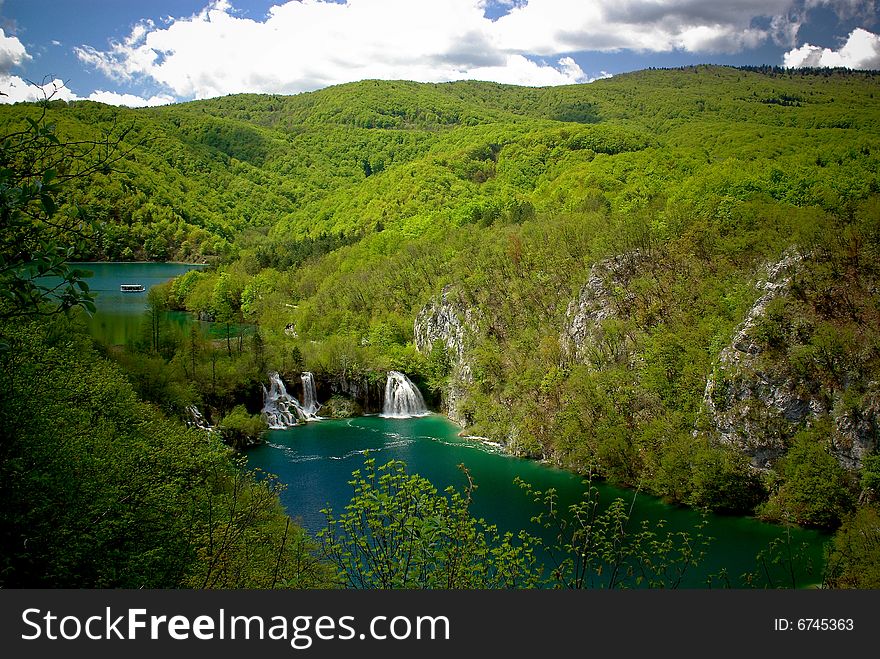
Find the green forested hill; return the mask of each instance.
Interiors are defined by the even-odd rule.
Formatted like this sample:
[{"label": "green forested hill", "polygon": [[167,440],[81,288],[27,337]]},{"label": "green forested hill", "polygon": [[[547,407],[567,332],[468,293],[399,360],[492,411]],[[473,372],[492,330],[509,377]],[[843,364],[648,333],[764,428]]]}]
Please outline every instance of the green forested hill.
[{"label": "green forested hill", "polygon": [[[78,256],[92,258],[217,259],[217,270],[186,275],[166,290],[166,304],[222,319],[242,319],[259,324],[255,346],[262,364],[279,370],[307,368],[326,380],[378,382],[390,367],[408,372],[432,399],[471,432],[501,440],[512,452],[542,458],[690,504],[827,527],[856,525],[871,515],[847,517],[857,503],[876,500],[880,354],[880,78],[872,72],[755,70],[695,67],[637,72],[578,86],[536,89],[477,82],[434,84],[364,81],[291,97],[242,95],[152,109],[124,110],[85,102],[52,104],[48,115],[63,140],[85,139],[126,130],[114,168],[69,191],[62,210],[96,223]],[[186,362],[207,358],[183,342],[154,357],[185,380]],[[18,106],[0,109],[0,121],[7,130],[37,108]],[[224,414],[223,404],[195,386],[192,395]]]},{"label": "green forested hill", "polygon": [[[85,102],[52,104],[49,116],[63,139],[83,139],[126,131],[119,171],[70,196],[89,218],[101,223],[100,235],[84,257],[168,259],[230,254],[235,236],[249,228],[272,232],[276,241],[340,234],[356,238],[381,226],[419,232],[439,214],[454,225],[519,213],[525,205],[550,212],[596,203],[599,196],[624,210],[673,193],[669,186],[691,181],[696,170],[709,186],[757,187],[775,196],[809,193],[814,182],[803,177],[827,172],[832,188],[856,170],[870,170],[877,147],[876,77],[860,73],[817,75],[763,73],[714,67],[700,67],[678,71],[644,71],[580,86],[538,89],[474,82],[435,84],[364,81],[291,97],[242,95],[153,109],[129,110]],[[35,107],[3,108],[0,121],[11,128]],[[772,159],[784,177],[768,189],[766,159]]]}]

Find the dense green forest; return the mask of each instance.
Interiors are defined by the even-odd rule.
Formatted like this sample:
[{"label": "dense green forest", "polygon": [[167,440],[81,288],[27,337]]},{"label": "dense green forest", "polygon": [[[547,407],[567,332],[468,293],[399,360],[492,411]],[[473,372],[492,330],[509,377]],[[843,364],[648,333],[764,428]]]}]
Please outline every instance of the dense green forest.
[{"label": "dense green forest", "polygon": [[[702,508],[836,530],[827,576],[831,585],[876,587],[880,325],[880,76],[864,72],[695,67],[637,72],[574,87],[524,88],[477,82],[430,84],[366,81],[295,96],[238,95],[159,108],[128,110],[87,102],[11,106],[0,111],[3,133],[11,135],[42,115],[61,144],[92,146],[72,155],[92,168],[58,163],[59,187],[43,232],[68,247],[67,260],[205,260],[217,267],[190,273],[150,293],[151,312],[182,309],[227,326],[223,340],[159,328],[125,348],[86,345],[57,328],[3,328],[5,368],[23,373],[8,380],[8,415],[39,385],[40,360],[58,350],[57,368],[71,372],[100,363],[101,378],[124,378],[125,404],[115,403],[151,428],[142,450],[169,453],[155,464],[177,471],[180,446],[202,440],[207,463],[220,459],[226,471],[198,481],[160,471],[152,477],[197,511],[174,521],[200,530],[163,529],[198,555],[217,550],[206,540],[203,511],[232,505],[219,500],[242,478],[217,446],[161,420],[196,404],[220,426],[228,443],[239,447],[259,435],[259,387],[269,371],[312,371],[324,383],[356,382],[376,388],[391,368],[409,373],[432,403],[469,431],[502,443],[509,451]],[[39,430],[61,412],[49,402],[42,416],[19,428],[19,439],[4,441],[15,460],[49,450]],[[248,533],[276,532],[283,516],[267,502]],[[99,460],[71,421],[72,453],[57,460]],[[163,583],[197,584],[205,563],[186,563]],[[246,481],[247,499],[271,498],[261,483]],[[87,440],[115,444],[112,413],[106,430]],[[42,483],[62,497],[77,480]],[[313,553],[305,539],[274,551]],[[313,565],[284,579],[321,579]],[[106,487],[129,483],[123,463]],[[4,457],[7,473],[32,473]],[[31,486],[4,476],[4,489]],[[21,351],[23,343],[53,347]],[[15,444],[26,435],[34,447]],[[527,557],[527,546],[509,550]]]}]

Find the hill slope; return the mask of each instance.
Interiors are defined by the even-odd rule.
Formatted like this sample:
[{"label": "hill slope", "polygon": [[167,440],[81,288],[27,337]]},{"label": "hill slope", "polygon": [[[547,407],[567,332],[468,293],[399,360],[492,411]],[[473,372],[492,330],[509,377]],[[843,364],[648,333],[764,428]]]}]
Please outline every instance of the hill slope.
[{"label": "hill slope", "polygon": [[[547,459],[696,505],[734,511],[760,510],[769,517],[832,527],[851,508],[877,448],[878,402],[877,264],[880,245],[880,78],[870,73],[751,71],[716,67],[645,71],[574,87],[531,89],[476,82],[439,84],[367,81],[292,97],[245,95],[131,112],[81,102],[49,111],[63,136],[91,136],[97,129],[132,126],[122,145],[132,147],[117,169],[69,196],[97,224],[96,241],[81,254],[92,257],[224,258],[219,271],[182,280],[169,291],[170,304],[209,315],[235,314],[257,323],[276,369],[294,362],[329,380],[375,384],[389,367],[407,371],[463,426],[503,442],[513,452]],[[9,123],[33,109],[16,106],[1,114]],[[810,501],[817,487],[824,492],[818,509]]]}]

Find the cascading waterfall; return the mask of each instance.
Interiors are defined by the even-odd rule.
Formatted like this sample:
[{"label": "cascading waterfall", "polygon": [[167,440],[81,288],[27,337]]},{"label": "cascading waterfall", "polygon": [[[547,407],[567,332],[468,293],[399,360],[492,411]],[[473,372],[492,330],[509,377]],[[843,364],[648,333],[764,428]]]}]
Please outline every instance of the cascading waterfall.
[{"label": "cascading waterfall", "polygon": [[190,420],[186,423],[190,427],[210,432],[214,432],[214,428],[207,420],[194,404],[185,408],[190,416]]},{"label": "cascading waterfall", "polygon": [[262,416],[271,430],[283,430],[298,425],[300,420],[305,421],[305,416],[299,402],[288,394],[279,373],[272,371],[269,375],[270,386],[268,390],[263,384],[263,401]]},{"label": "cascading waterfall", "polygon": [[316,413],[320,406],[317,402],[313,375],[308,372],[302,374],[302,379],[304,391],[304,402],[302,403],[288,393],[279,373],[272,371],[269,375],[270,386],[268,390],[263,384],[263,401],[262,416],[271,430],[282,430],[295,426],[302,422],[320,420]]},{"label": "cascading waterfall", "polygon": [[422,395],[416,386],[403,373],[396,371],[390,371],[387,378],[382,417],[399,419],[430,415]]},{"label": "cascading waterfall", "polygon": [[316,389],[313,374],[310,372],[303,372],[301,377],[303,388],[303,399],[302,410],[307,420],[316,420],[320,418],[317,413],[321,406],[317,401]]}]

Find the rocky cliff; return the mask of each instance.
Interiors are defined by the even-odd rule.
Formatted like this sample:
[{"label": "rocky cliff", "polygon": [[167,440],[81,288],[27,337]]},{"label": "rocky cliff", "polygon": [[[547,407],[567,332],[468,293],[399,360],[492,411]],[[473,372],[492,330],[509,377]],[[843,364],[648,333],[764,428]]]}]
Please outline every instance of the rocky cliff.
[{"label": "rocky cliff", "polygon": [[335,374],[325,379],[326,383],[319,379],[319,396],[324,388],[329,389],[331,396],[341,396],[349,399],[355,403],[366,413],[376,413],[382,411],[384,382],[374,382],[363,375],[358,376],[341,374]]},{"label": "rocky cliff", "polygon": [[714,372],[707,380],[704,397],[710,431],[721,441],[736,445],[750,457],[755,468],[769,468],[787,451],[791,438],[799,431],[812,426],[822,419],[830,420],[829,448],[843,467],[858,469],[864,456],[873,449],[880,424],[880,389],[875,382],[870,383],[856,408],[843,404],[847,394],[847,386],[831,390],[805,378],[792,368],[789,361],[771,353],[758,330],[770,304],[776,299],[791,296],[792,281],[802,264],[802,257],[790,249],[778,261],[767,266],[756,284],[759,296],[736,331],[730,344],[721,351]]},{"label": "rocky cliff", "polygon": [[429,353],[435,342],[439,341],[445,346],[450,362],[451,370],[446,388],[443,394],[443,404],[448,417],[454,422],[463,427],[472,423],[463,408],[463,404],[468,388],[473,383],[472,366],[467,354],[477,329],[477,313],[457,298],[453,287],[446,286],[439,297],[426,304],[418,313],[414,325],[414,337],[417,350],[424,354]]},{"label": "rocky cliff", "polygon": [[631,343],[631,338],[618,327],[612,327],[614,320],[625,319],[629,313],[635,298],[628,285],[646,259],[638,252],[631,252],[600,261],[591,267],[588,281],[581,289],[577,298],[572,300],[567,307],[565,324],[560,337],[560,344],[564,353],[568,358],[600,368],[607,361],[620,359]]}]

